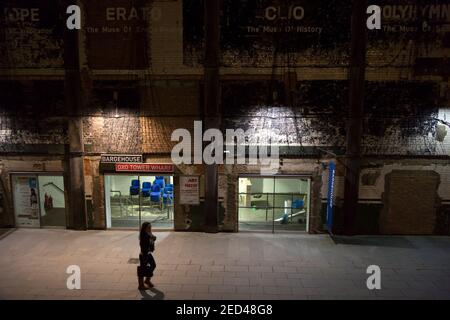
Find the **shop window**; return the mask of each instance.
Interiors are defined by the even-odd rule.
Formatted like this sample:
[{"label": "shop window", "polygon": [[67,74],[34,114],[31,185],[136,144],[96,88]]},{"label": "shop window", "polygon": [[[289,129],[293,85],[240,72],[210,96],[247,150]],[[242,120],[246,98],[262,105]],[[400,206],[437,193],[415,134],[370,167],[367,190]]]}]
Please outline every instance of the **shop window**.
[{"label": "shop window", "polygon": [[112,175],[105,175],[105,201],[107,228],[139,228],[142,222],[146,221],[151,222],[155,229],[173,229],[173,205],[174,201],[173,176],[129,175],[116,174]]},{"label": "shop window", "polygon": [[63,176],[57,175],[42,175],[30,174],[28,175],[12,175],[12,181],[14,206],[15,220],[16,227],[66,227],[66,210],[64,184]]},{"label": "shop window", "polygon": [[240,177],[239,182],[238,209],[239,211],[239,230],[265,230],[274,232],[276,230],[298,230],[307,231],[309,215],[310,183],[310,179],[301,177]]}]

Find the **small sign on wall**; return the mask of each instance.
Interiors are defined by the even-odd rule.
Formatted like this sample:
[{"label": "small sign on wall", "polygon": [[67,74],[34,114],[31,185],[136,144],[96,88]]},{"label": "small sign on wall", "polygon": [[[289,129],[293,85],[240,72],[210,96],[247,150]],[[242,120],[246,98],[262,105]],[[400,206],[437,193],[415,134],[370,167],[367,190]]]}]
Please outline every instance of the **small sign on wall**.
[{"label": "small sign on wall", "polygon": [[197,176],[181,176],[180,179],[180,204],[191,205],[199,205],[199,177]]},{"label": "small sign on wall", "polygon": [[165,164],[143,163],[117,163],[116,162],[115,167],[116,172],[142,172],[165,173],[172,173],[174,170],[174,165],[172,164]]},{"label": "small sign on wall", "polygon": [[143,159],[142,155],[129,155],[109,154],[102,154],[101,157],[101,162],[104,163],[142,163]]},{"label": "small sign on wall", "polygon": [[327,204],[327,228],[330,234],[331,232],[332,234],[333,222],[333,208],[334,190],[335,178],[336,166],[335,164],[332,160],[329,164],[329,179],[328,183]]}]

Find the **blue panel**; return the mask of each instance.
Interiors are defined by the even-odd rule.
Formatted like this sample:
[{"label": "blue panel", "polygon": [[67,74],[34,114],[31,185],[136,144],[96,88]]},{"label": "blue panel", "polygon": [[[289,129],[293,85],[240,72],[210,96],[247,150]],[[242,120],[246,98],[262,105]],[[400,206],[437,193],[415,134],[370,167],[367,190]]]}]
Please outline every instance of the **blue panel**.
[{"label": "blue panel", "polygon": [[335,173],[336,167],[334,162],[330,162],[329,165],[329,180],[328,184],[327,205],[327,228],[330,233],[332,233],[333,219],[333,205],[334,191],[334,187]]}]

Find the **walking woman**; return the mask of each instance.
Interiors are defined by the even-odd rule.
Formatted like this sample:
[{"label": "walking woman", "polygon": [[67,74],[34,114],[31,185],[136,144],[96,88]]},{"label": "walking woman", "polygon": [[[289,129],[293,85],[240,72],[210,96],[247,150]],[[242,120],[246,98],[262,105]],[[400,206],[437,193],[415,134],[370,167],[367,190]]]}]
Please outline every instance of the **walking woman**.
[{"label": "walking woman", "polygon": [[[138,280],[139,290],[145,290],[154,286],[150,280],[156,267],[156,263],[152,254],[155,248],[154,244],[156,240],[156,236],[152,235],[152,225],[148,222],[144,222],[141,227],[140,232],[139,238],[140,242],[140,247],[141,251],[139,257],[140,265],[137,269]],[[144,277],[146,278],[144,282]]]}]

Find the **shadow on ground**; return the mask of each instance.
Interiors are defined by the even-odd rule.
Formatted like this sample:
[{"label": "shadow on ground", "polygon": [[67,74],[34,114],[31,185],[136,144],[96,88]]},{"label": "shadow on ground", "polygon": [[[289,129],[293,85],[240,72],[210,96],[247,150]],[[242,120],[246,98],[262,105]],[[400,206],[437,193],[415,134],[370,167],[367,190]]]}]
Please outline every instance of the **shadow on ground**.
[{"label": "shadow on ground", "polygon": [[164,298],[164,293],[155,288],[150,288],[152,289],[144,290],[139,290],[141,295],[142,295],[142,299],[140,300],[163,300]]},{"label": "shadow on ground", "polygon": [[415,248],[415,246],[407,239],[403,237],[395,237],[359,236],[350,237],[344,236],[335,236],[337,235],[331,237],[336,245],[348,245],[369,246],[384,247],[407,248]]}]

